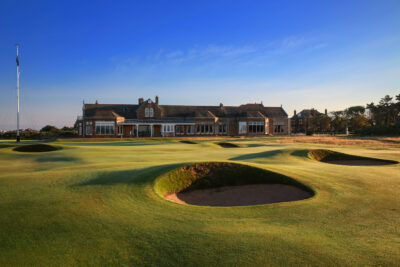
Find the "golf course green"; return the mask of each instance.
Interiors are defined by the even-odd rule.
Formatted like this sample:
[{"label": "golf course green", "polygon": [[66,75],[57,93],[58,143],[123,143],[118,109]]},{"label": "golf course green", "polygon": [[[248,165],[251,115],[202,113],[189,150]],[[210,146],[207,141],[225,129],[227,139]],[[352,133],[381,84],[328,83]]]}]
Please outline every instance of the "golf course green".
[{"label": "golf course green", "polygon": [[[313,138],[307,139],[262,137],[245,139],[235,138],[218,139],[214,138],[183,139],[113,140],[61,140],[45,143],[58,149],[41,153],[14,151],[15,147],[39,143],[25,140],[20,145],[6,140],[0,142],[0,266],[142,266],[296,266],[300,265],[319,266],[367,266],[371,265],[396,266],[400,261],[400,165],[400,140],[334,139]],[[217,161],[225,167],[241,165],[258,171],[249,171],[249,177],[244,177],[245,173],[242,168],[237,176],[233,175],[237,185],[254,178],[259,171],[274,175],[287,183],[293,183],[315,192],[312,197],[295,201],[249,206],[215,207],[179,204],[164,199],[163,194],[183,190],[192,184],[186,185],[179,184],[179,179],[167,184],[162,179],[178,170],[189,170],[184,166]],[[329,151],[371,159],[389,160],[394,164],[371,166],[367,164],[358,166],[329,164],[309,155],[313,151],[321,151],[315,155],[325,155]],[[226,148],[217,143],[229,143],[238,148]],[[229,174],[221,185],[217,183],[212,186],[226,185]]]}]

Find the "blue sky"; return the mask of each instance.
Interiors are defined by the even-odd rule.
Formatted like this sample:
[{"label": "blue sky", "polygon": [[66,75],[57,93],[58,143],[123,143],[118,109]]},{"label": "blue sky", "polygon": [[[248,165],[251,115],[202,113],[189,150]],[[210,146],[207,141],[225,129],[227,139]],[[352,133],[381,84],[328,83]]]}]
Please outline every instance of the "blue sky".
[{"label": "blue sky", "polygon": [[215,1],[19,1],[1,0],[0,5],[0,129],[15,129],[16,99],[15,43],[20,43],[21,101],[21,117],[22,127],[40,128],[47,124],[59,126],[73,125],[75,119],[81,112],[82,102],[118,103],[135,104],[139,97],[150,98],[159,95],[161,104],[171,104],[238,105],[243,103],[260,102],[267,106],[283,106],[289,115],[304,108],[339,110],[352,105],[361,105],[378,100],[386,94],[393,95],[400,93],[400,1]]}]

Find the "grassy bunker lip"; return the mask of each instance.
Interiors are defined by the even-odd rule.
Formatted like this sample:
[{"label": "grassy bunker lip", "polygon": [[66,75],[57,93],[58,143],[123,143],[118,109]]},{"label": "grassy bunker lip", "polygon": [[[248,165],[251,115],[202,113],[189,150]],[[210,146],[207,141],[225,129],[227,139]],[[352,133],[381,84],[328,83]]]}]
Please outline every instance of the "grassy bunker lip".
[{"label": "grassy bunker lip", "polygon": [[171,201],[183,204],[189,204],[203,206],[244,206],[265,204],[301,200],[309,198],[315,195],[314,189],[292,178],[281,174],[247,165],[227,162],[201,162],[187,165],[170,171],[160,176],[156,181],[154,187],[157,194]]},{"label": "grassy bunker lip", "polygon": [[47,152],[59,150],[61,148],[52,145],[44,144],[34,144],[30,145],[24,145],[16,147],[12,150],[19,152]]},{"label": "grassy bunker lip", "polygon": [[384,165],[397,164],[397,161],[366,157],[359,156],[342,153],[330,150],[320,149],[315,149],[317,150],[312,150],[308,152],[308,157],[317,161],[326,163],[342,165],[357,166],[371,166]]},{"label": "grassy bunker lip", "polygon": [[216,143],[216,144],[224,148],[236,148],[240,147],[239,145],[227,142],[220,142]]}]

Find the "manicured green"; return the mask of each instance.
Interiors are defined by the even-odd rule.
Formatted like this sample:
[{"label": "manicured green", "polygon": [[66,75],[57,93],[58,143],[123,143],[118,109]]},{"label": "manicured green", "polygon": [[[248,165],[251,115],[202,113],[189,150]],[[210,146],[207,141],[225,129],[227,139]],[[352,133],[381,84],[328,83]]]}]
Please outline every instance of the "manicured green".
[{"label": "manicured green", "polygon": [[[398,161],[400,157],[400,144],[395,141],[379,143],[375,140],[367,145],[315,144],[263,138],[253,139],[228,139],[220,141],[240,145],[240,149],[226,149],[217,145],[215,139],[195,141],[196,145],[181,143],[177,140],[106,140],[99,142],[80,140],[59,141],[56,145],[63,148],[52,152],[32,153],[15,152],[8,144],[0,147],[0,266],[108,266],[112,265],[137,266],[143,265],[164,266],[293,266],[300,265],[323,266],[365,266],[372,265],[395,266],[400,262],[400,164],[380,166],[343,166],[323,163],[309,158],[308,151],[315,149],[326,149],[347,154]],[[208,207],[177,204],[163,199],[154,189],[156,178],[187,164],[208,161],[239,163],[263,169],[289,177],[312,187],[317,192],[313,198],[299,201],[244,207]]]}]

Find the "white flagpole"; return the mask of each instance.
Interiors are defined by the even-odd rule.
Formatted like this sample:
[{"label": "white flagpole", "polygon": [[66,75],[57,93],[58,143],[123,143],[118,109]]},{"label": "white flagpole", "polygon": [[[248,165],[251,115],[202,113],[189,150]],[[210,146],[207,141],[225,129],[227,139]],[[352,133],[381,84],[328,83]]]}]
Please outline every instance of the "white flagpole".
[{"label": "white flagpole", "polygon": [[19,120],[20,105],[19,100],[19,74],[20,76],[19,70],[19,66],[18,49],[19,47],[17,43],[16,48],[16,53],[17,59],[16,57],[17,69],[17,140],[15,141],[20,142],[20,137]]}]

